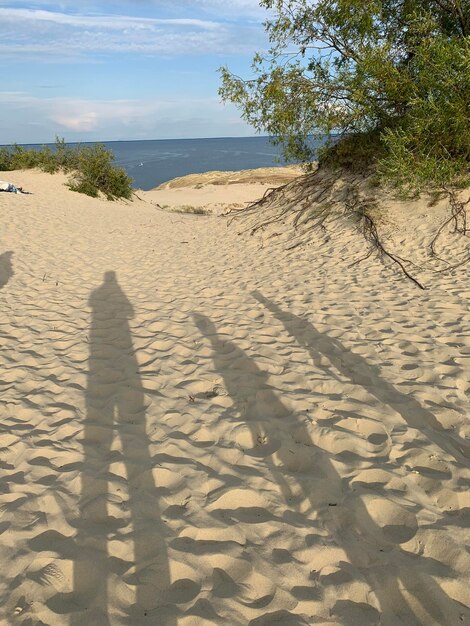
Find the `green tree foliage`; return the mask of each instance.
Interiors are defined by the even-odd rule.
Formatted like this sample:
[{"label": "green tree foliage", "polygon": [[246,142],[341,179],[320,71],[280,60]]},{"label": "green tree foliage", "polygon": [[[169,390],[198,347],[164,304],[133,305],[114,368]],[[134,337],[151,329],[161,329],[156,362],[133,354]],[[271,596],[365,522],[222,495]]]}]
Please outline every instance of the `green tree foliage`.
[{"label": "green tree foliage", "polygon": [[282,145],[285,157],[308,162],[313,156],[309,137],[339,133],[340,141],[327,146],[320,155],[320,161],[354,167],[375,163],[386,177],[405,187],[417,187],[425,183],[444,184],[468,173],[470,154],[470,0],[261,0],[260,4],[270,11],[265,27],[272,47],[266,54],[256,54],[253,63],[253,78],[246,80],[234,75],[226,67],[221,68],[222,82],[220,93],[224,100],[233,102],[241,108],[243,117],[258,131],[266,132]]},{"label": "green tree foliage", "polygon": [[101,192],[110,200],[121,198],[131,199],[132,193],[132,181],[123,168],[114,166],[114,154],[103,145],[68,147],[63,139],[56,137],[55,150],[45,145],[40,149],[28,149],[18,145],[10,147],[4,147],[0,149],[0,171],[37,168],[49,173],[63,171],[71,175],[69,186],[72,190],[95,197]]}]

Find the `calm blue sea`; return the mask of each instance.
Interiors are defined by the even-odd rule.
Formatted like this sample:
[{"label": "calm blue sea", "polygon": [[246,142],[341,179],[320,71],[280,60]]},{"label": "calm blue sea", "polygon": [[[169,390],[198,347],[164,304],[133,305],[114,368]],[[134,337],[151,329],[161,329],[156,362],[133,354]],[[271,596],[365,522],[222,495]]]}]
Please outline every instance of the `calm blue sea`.
[{"label": "calm blue sea", "polygon": [[[176,177],[189,174],[217,170],[225,171],[277,166],[282,166],[287,163],[281,158],[280,149],[272,144],[267,137],[247,137],[239,138],[189,139],[163,140],[125,141],[102,142],[114,153],[117,164],[123,167],[134,180],[134,187],[148,190]],[[323,142],[315,142],[313,146],[319,146]]]}]

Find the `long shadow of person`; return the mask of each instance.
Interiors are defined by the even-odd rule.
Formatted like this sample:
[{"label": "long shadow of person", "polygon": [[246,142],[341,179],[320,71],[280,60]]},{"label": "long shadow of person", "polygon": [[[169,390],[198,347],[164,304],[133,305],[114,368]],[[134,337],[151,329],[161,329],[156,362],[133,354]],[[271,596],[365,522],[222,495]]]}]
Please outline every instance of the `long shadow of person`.
[{"label": "long shadow of person", "polygon": [[[433,575],[442,573],[442,565],[429,558],[412,554],[400,549],[399,544],[412,538],[417,530],[411,514],[408,523],[388,534],[374,520],[364,502],[339,474],[328,453],[314,445],[306,423],[291,413],[268,383],[268,373],[261,370],[250,356],[224,335],[220,335],[212,321],[203,315],[197,313],[194,317],[196,326],[211,343],[215,369],[223,377],[226,390],[235,404],[222,418],[239,422],[245,419],[256,451],[255,456],[264,460],[268,478],[278,485],[288,508],[284,516],[284,523],[299,525],[303,516],[306,527],[311,527],[314,519],[347,556],[351,566],[342,564],[342,582],[365,579],[376,596],[379,610],[368,607],[367,624],[377,623],[390,624],[404,623],[408,626],[426,626],[431,623],[441,623],[451,615],[458,619],[459,604],[452,601],[433,580]],[[339,598],[332,610],[348,625],[359,624],[366,614],[355,612],[364,610],[364,603],[358,607],[351,599]],[[256,442],[267,428],[278,440],[278,444],[257,446]],[[304,455],[302,471],[299,471],[299,458]],[[258,301],[269,302],[258,294]],[[308,510],[303,503],[306,499],[309,504]],[[236,465],[242,471],[241,462]]]},{"label": "long shadow of person", "polygon": [[13,251],[8,251],[0,255],[0,289],[4,287],[12,277],[14,273],[13,270],[12,261]]},{"label": "long shadow of person", "polygon": [[[84,455],[78,520],[70,522],[77,528],[74,556],[73,592],[56,597],[51,607],[59,613],[70,613],[73,626],[105,626],[114,622],[113,613],[119,611],[122,620],[122,599],[132,594],[129,589],[135,588],[135,604],[131,606],[127,624],[160,624],[164,626],[175,626],[171,608],[165,604],[164,594],[170,585],[169,567],[165,540],[166,530],[160,516],[146,425],[146,403],[128,320],[133,317],[133,308],[118,283],[115,273],[110,271],[105,274],[103,283],[91,295],[89,303],[93,313],[89,340],[90,348],[83,443]],[[115,437],[120,439],[122,452],[112,445]],[[130,543],[134,548],[129,557],[126,546]],[[111,541],[115,554],[111,554]]]},{"label": "long shadow of person", "polygon": [[[210,340],[212,346],[215,369],[222,375],[227,392],[234,402],[234,407],[224,412],[220,419],[229,419],[238,412],[241,420],[245,421],[250,431],[254,447],[244,452],[255,458],[265,458],[269,464],[270,470],[286,501],[295,502],[295,491],[290,485],[300,479],[296,468],[298,459],[294,458],[289,450],[289,446],[282,445],[282,437],[286,432],[298,429],[299,423],[289,417],[290,411],[278,397],[268,382],[268,373],[260,369],[248,355],[225,335],[219,334],[213,322],[203,314],[194,314],[195,323],[200,332]],[[341,483],[334,472],[330,472],[328,476],[323,475],[329,493],[341,490]],[[306,442],[310,437],[304,433],[296,432],[296,436]],[[280,463],[281,467],[270,461],[274,454]]]},{"label": "long shadow of person", "polygon": [[333,366],[353,383],[363,387],[380,402],[387,405],[399,414],[409,426],[420,431],[431,441],[442,450],[454,457],[456,461],[467,466],[467,460],[470,456],[470,445],[461,438],[450,433],[443,428],[432,412],[426,409],[412,396],[400,393],[393,385],[382,378],[379,368],[366,361],[363,357],[348,350],[338,340],[318,331],[312,324],[301,318],[290,313],[283,311],[275,304],[266,298],[256,290],[252,295],[281,321],[289,334],[295,338],[297,342],[307,350],[313,360],[320,355],[325,356]]}]

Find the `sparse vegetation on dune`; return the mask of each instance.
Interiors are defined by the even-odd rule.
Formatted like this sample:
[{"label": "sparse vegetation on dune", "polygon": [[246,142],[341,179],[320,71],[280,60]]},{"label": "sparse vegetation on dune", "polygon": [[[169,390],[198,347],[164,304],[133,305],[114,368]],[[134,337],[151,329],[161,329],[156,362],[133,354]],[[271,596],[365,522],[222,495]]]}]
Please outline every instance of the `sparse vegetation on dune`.
[{"label": "sparse vegetation on dune", "polygon": [[162,205],[158,204],[155,204],[159,209],[164,210],[169,212],[186,214],[199,215],[206,215],[210,214],[210,211],[200,206],[197,207],[190,205],[171,206],[166,204]]},{"label": "sparse vegetation on dune", "polygon": [[0,148],[0,170],[7,171],[22,169],[38,168],[48,173],[55,173],[61,171],[70,174],[69,188],[73,190],[97,198],[101,192],[109,200],[114,200],[120,198],[130,199],[133,192],[131,185],[133,180],[127,175],[124,169],[115,165],[113,153],[101,144],[71,147],[67,146],[63,139],[57,138],[54,151],[48,145],[38,149],[28,149],[18,145]]},{"label": "sparse vegetation on dune", "polygon": [[208,214],[208,210],[207,210],[202,207],[196,207],[188,205],[184,205],[182,206],[174,207],[172,210],[173,212],[190,214],[199,215],[206,215]]},{"label": "sparse vegetation on dune", "polygon": [[[338,212],[357,222],[369,246],[365,259],[375,251],[392,261],[410,279],[421,288],[425,286],[415,277],[413,264],[391,252],[378,229],[376,213],[372,208],[384,203],[388,193],[404,200],[435,192],[435,199],[445,199],[442,205],[448,210],[426,248],[433,264],[438,260],[437,244],[448,227],[467,244],[470,233],[467,216],[470,205],[470,196],[459,192],[470,184],[470,2],[460,0],[418,0],[411,2],[394,0],[261,0],[260,5],[271,11],[265,25],[271,45],[269,52],[254,56],[252,76],[246,79],[235,75],[226,67],[221,68],[221,97],[239,107],[245,120],[260,132],[268,132],[283,149],[284,156],[304,163],[309,175],[279,189],[246,209],[245,215],[254,221],[250,226],[252,234],[290,219],[295,240],[291,248],[302,244],[315,228],[325,232],[327,223],[335,222]],[[464,254],[446,261],[447,265],[435,271],[448,271],[470,262],[466,247]],[[311,135],[334,137],[318,151],[312,147]],[[315,173],[311,163],[317,157],[319,168]],[[409,201],[408,210],[416,210],[416,205]],[[394,211],[390,204],[385,211]]]},{"label": "sparse vegetation on dune", "polygon": [[[243,225],[238,234],[258,235],[264,245],[272,238],[287,251],[311,244],[314,233],[328,241],[346,226],[363,235],[364,245],[358,258],[351,254],[351,267],[359,264],[376,255],[401,272],[420,289],[428,289],[433,276],[451,272],[470,263],[468,213],[470,197],[467,191],[450,188],[440,190],[430,189],[411,199],[396,194],[393,188],[381,184],[376,174],[366,171],[336,170],[324,167],[308,173],[267,193],[259,200],[245,207],[230,210],[225,215],[229,216],[229,224],[234,221]],[[389,240],[396,220],[409,213],[402,232],[404,239],[415,236],[418,228],[423,227],[430,235],[427,241],[420,240],[412,251],[416,260],[404,257],[400,244],[391,249]],[[431,220],[428,213],[432,207],[436,207]]]}]

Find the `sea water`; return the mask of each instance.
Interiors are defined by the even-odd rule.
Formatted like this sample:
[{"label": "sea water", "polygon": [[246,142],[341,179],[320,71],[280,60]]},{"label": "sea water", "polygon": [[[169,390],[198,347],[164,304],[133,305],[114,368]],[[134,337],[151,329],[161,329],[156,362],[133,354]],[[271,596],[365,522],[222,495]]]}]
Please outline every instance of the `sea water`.
[{"label": "sea water", "polygon": [[[133,180],[133,187],[148,190],[176,177],[215,170],[226,171],[282,166],[286,165],[286,161],[282,159],[280,147],[273,144],[268,137],[257,136],[258,137],[193,139],[155,140],[116,141],[102,143],[114,153],[116,164],[123,167]],[[311,143],[315,147],[322,145],[321,140]],[[87,142],[79,145],[93,145]],[[70,146],[78,145],[70,142]],[[40,147],[34,145],[24,147]]]}]

